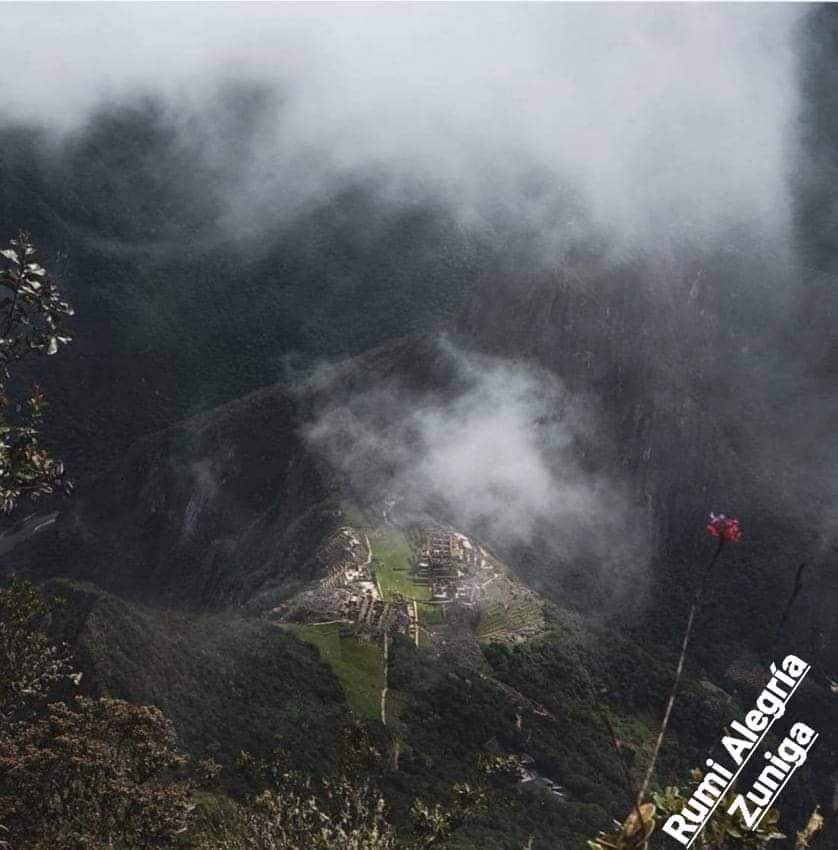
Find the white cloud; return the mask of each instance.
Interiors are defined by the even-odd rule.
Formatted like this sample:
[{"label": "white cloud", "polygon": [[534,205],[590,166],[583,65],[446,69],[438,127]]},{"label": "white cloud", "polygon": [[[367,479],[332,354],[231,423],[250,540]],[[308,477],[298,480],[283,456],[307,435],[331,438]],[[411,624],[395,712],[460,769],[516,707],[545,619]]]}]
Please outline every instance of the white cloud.
[{"label": "white cloud", "polygon": [[794,51],[800,9],[783,4],[197,4],[123,4],[9,4],[5,9],[4,65],[16,76],[4,89],[4,115],[66,126],[75,124],[105,98],[115,102],[141,91],[161,92],[186,109],[212,97],[219,82],[234,77],[250,78],[276,88],[278,110],[253,149],[236,151],[251,162],[250,179],[232,203],[238,215],[255,205],[298,205],[359,174],[386,180],[395,194],[430,191],[447,199],[472,225],[499,213],[524,219],[550,243],[574,228],[573,216],[549,203],[556,186],[579,191],[594,222],[623,245],[650,244],[666,234],[721,234],[742,223],[772,235],[783,234],[789,217],[788,162],[794,143],[797,97]]},{"label": "white cloud", "polygon": [[623,484],[582,465],[580,450],[586,445],[603,455],[602,435],[597,432],[596,417],[584,399],[569,394],[554,376],[532,365],[465,352],[443,342],[438,350],[444,366],[430,393],[417,392],[407,375],[354,389],[348,397],[340,391],[354,367],[318,372],[312,385],[325,401],[306,431],[307,440],[368,497],[396,499],[407,517],[425,512],[492,539],[499,546],[537,545],[566,563],[591,556],[599,573],[609,573],[620,566],[621,583],[645,574],[647,549]]}]

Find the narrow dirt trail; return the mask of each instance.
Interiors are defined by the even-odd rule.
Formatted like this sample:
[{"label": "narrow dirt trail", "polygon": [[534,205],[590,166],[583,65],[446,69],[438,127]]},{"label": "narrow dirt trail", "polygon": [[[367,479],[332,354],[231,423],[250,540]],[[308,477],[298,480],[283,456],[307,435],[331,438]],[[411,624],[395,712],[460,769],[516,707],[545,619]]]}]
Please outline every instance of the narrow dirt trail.
[{"label": "narrow dirt trail", "polygon": [[367,558],[364,566],[369,567],[372,559],[372,550],[369,538],[365,533],[364,538],[367,550]]}]

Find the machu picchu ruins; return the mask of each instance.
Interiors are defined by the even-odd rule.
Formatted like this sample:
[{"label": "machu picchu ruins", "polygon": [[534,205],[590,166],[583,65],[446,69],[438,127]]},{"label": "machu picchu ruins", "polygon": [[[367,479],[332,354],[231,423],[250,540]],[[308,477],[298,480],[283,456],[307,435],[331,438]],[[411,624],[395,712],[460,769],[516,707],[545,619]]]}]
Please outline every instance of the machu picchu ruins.
[{"label": "machu picchu ruins", "polygon": [[[545,628],[540,597],[511,576],[503,564],[484,545],[455,529],[439,525],[424,524],[396,530],[392,523],[384,527],[342,526],[323,543],[316,556],[321,576],[316,585],[272,611],[277,620],[312,625],[342,623],[357,637],[376,640],[385,635],[401,634],[419,644],[421,631],[427,639],[433,636],[433,625],[440,625],[460,611],[468,614],[479,640],[516,642],[534,636]],[[382,558],[394,536],[402,541],[402,549],[385,564]]]}]

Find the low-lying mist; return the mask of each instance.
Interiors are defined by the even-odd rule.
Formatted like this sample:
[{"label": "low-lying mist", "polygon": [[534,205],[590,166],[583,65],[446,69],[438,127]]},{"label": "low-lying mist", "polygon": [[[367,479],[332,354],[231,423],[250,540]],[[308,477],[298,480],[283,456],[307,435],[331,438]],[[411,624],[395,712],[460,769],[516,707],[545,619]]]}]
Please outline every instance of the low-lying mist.
[{"label": "low-lying mist", "polygon": [[444,339],[433,343],[431,379],[417,386],[409,373],[363,382],[347,393],[345,384],[356,380],[357,363],[320,367],[308,380],[320,401],[304,432],[308,443],[364,497],[395,505],[395,513],[407,522],[426,516],[478,534],[506,553],[538,542],[540,552],[556,569],[585,563],[596,575],[591,584],[607,584],[612,597],[644,585],[648,570],[648,516],[631,501],[627,488],[601,469],[606,431],[599,426],[591,399],[569,393],[555,375],[531,363],[468,352]]},{"label": "low-lying mist", "polygon": [[[814,114],[824,112],[803,70],[822,10],[779,4],[404,4],[70,5],[9,5],[7,25],[34,38],[7,43],[5,59],[18,75],[3,104],[0,208],[10,230],[29,223],[53,254],[69,258],[66,286],[79,308],[79,342],[65,360],[51,410],[73,422],[72,433],[105,432],[115,459],[136,436],[280,378],[283,360],[349,356],[406,334],[456,328],[468,341],[450,356],[460,389],[423,399],[399,379],[326,402],[308,437],[359,485],[389,490],[511,546],[537,545],[560,561],[601,562],[604,579],[648,562],[645,528],[653,524],[659,540],[685,539],[703,510],[750,504],[759,515],[808,516],[830,549],[837,460],[830,438],[837,358],[832,340],[833,279],[799,272],[800,193],[830,185],[829,156],[811,157]],[[827,190],[807,214],[829,223],[836,213]],[[77,438],[95,469],[102,449]],[[91,409],[79,411],[73,395],[82,387]],[[819,129],[822,151],[832,149],[828,127]],[[831,62],[827,37],[818,61]]]}]

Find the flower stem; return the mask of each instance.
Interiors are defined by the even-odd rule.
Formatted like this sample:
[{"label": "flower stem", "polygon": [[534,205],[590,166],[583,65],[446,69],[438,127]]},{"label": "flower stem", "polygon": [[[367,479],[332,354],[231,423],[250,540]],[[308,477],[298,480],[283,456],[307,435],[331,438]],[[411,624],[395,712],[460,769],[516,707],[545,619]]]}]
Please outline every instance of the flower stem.
[{"label": "flower stem", "polygon": [[687,622],[682,641],[680,654],[676,668],[675,679],[667,703],[663,720],[655,743],[654,750],[638,795],[638,803],[642,802],[650,783],[668,725],[680,682],[697,609],[714,567],[722,551],[725,540],[725,536],[720,536],[717,548],[692,599]]}]

